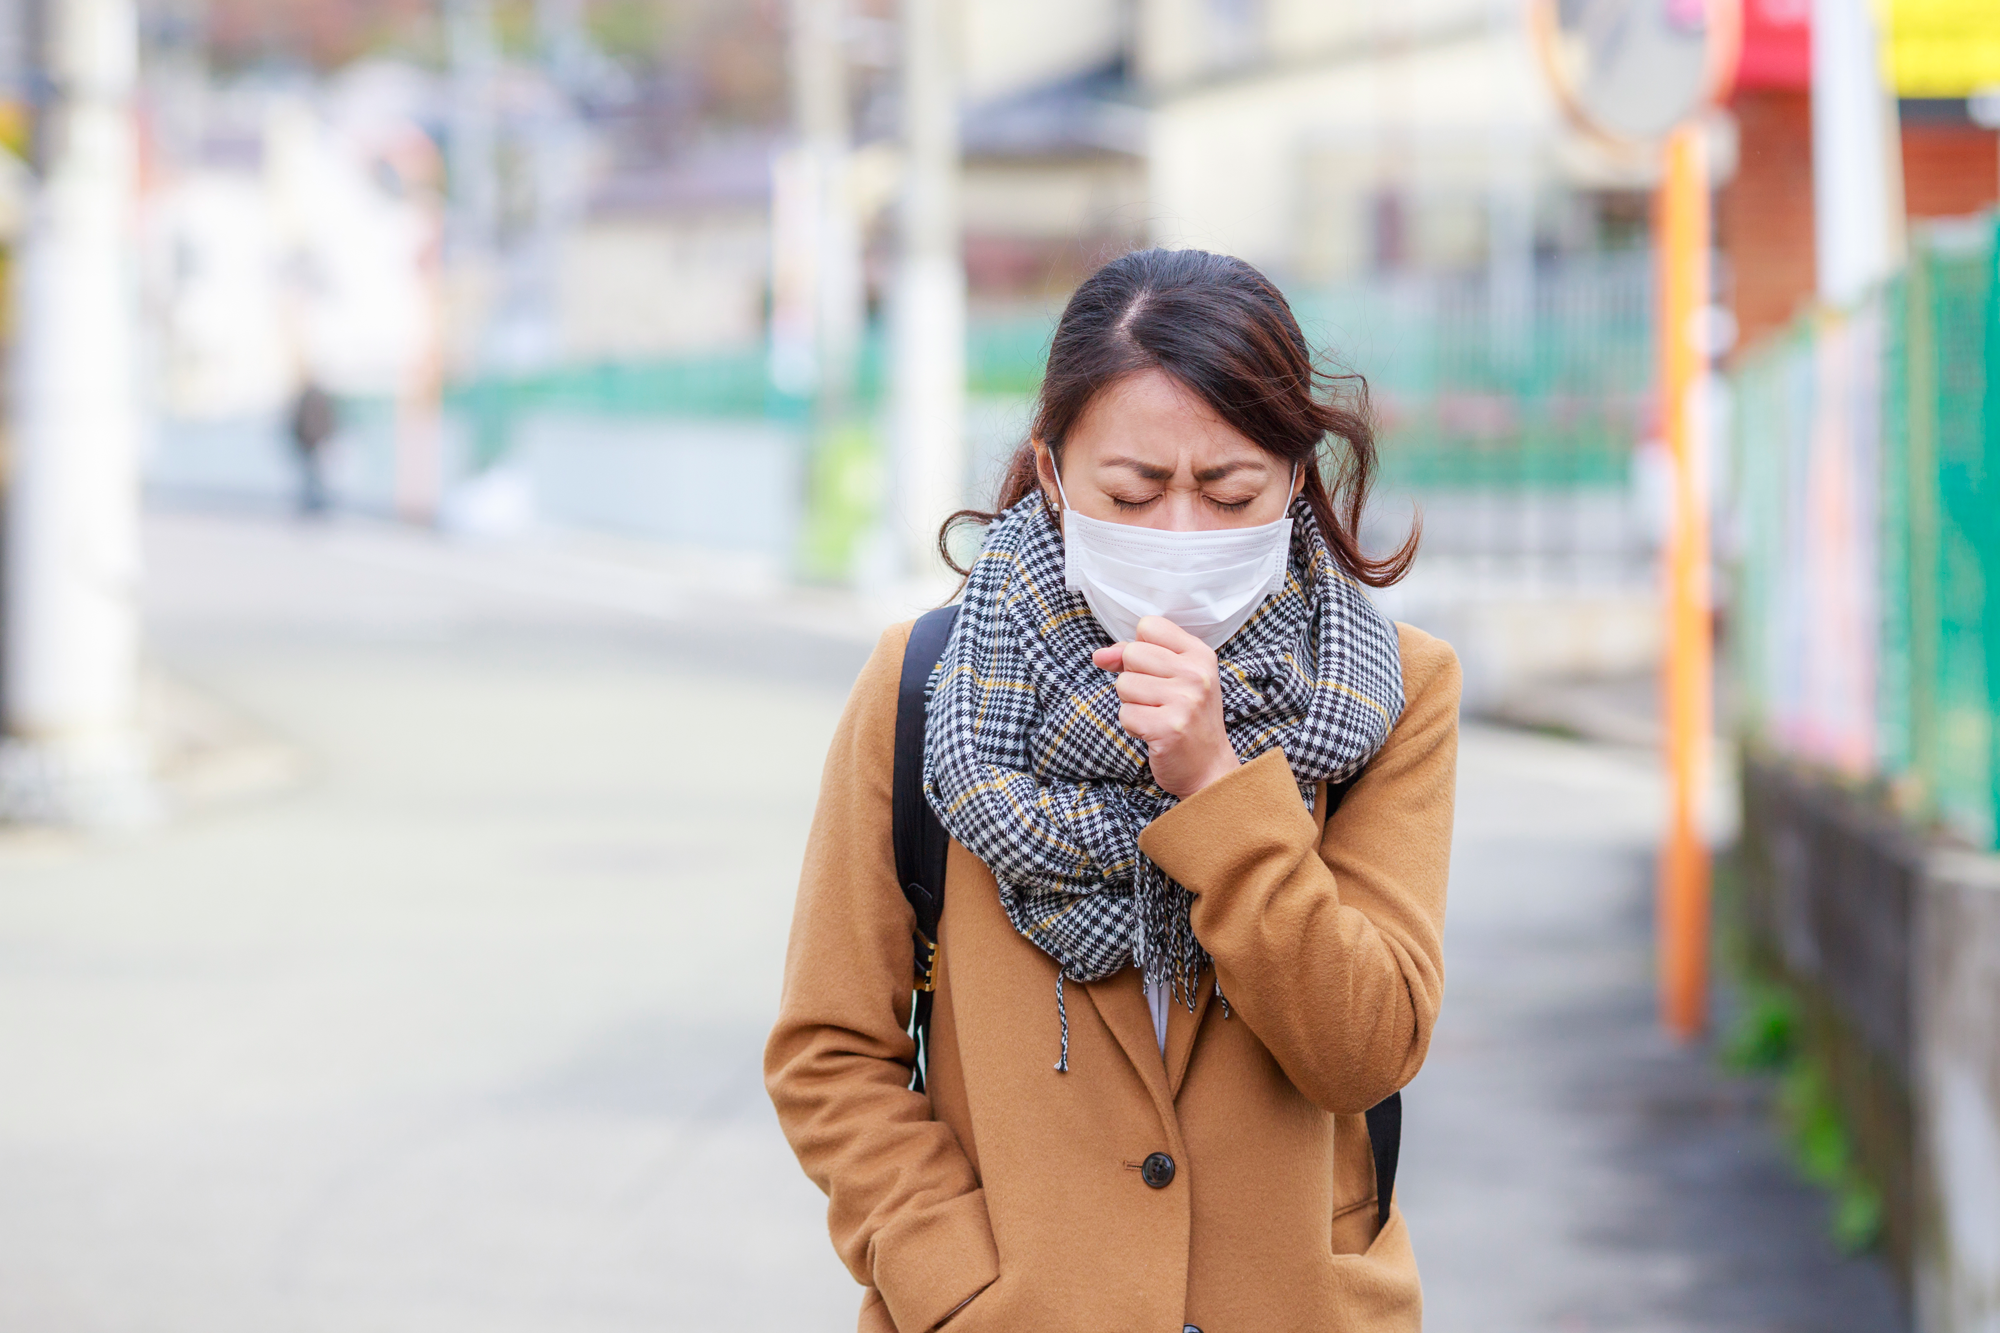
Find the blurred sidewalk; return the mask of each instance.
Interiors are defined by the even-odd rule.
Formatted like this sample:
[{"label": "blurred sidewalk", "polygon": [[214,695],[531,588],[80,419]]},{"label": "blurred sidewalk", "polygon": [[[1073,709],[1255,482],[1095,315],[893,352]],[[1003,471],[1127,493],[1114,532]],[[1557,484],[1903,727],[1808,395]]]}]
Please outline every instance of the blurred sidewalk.
[{"label": "blurred sidewalk", "polygon": [[[231,720],[203,732],[288,756],[159,830],[118,842],[0,834],[0,1269],[0,1327],[47,1333],[267,1333],[278,1331],[803,1333],[851,1328],[858,1295],[824,1240],[822,1199],[792,1163],[760,1087],[760,1044],[773,1009],[797,866],[826,738],[874,633],[864,607],[637,549],[572,543],[467,548],[391,527],[156,514],[149,529],[150,645],[167,676]],[[1445,1014],[1428,1067],[1410,1091],[1403,1179],[1435,1330],[1893,1330],[1902,1326],[1880,1266],[1832,1255],[1818,1197],[1791,1181],[1754,1085],[1721,1078],[1704,1052],[1671,1049],[1652,1025],[1645,884],[1657,794],[1648,762],[1635,752],[1472,726],[1465,735]]]}]

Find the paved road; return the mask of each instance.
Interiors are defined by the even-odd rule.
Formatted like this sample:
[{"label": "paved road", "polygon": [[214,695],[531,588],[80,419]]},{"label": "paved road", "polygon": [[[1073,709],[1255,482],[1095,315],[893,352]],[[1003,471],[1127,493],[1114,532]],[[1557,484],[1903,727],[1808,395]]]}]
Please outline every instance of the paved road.
[{"label": "paved road", "polygon": [[[150,640],[163,666],[302,755],[304,778],[287,789],[198,808],[165,828],[110,842],[0,836],[0,1329],[25,1333],[623,1333],[803,1333],[850,1328],[857,1294],[823,1241],[820,1198],[791,1162],[757,1080],[801,841],[826,737],[866,644],[853,609],[699,571],[567,548],[470,552],[394,531],[349,527],[304,533],[255,520],[161,516],[151,526]],[[1615,752],[1502,732],[1468,731],[1448,956],[1452,989],[1430,1067],[1411,1091],[1405,1194],[1426,1271],[1433,1330],[1894,1330],[1898,1318],[1879,1269],[1833,1259],[1818,1231],[1818,1202],[1785,1176],[1752,1091],[1654,1038],[1647,1011],[1641,873],[1655,795],[1643,764]]]}]

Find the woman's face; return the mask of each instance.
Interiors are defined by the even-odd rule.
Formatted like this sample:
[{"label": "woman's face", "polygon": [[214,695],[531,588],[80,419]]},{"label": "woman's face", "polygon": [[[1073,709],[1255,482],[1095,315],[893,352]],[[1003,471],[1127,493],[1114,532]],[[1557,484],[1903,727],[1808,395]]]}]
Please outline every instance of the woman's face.
[{"label": "woman's face", "polygon": [[[1289,463],[1269,453],[1223,421],[1201,398],[1161,370],[1153,369],[1128,376],[1095,396],[1071,430],[1062,456],[1061,487],[1070,507],[1087,517],[1157,529],[1186,531],[1237,528],[1267,524],[1282,518],[1304,480]],[[1060,506],[1053,458],[1042,441],[1034,441],[1040,483],[1051,504]]]}]

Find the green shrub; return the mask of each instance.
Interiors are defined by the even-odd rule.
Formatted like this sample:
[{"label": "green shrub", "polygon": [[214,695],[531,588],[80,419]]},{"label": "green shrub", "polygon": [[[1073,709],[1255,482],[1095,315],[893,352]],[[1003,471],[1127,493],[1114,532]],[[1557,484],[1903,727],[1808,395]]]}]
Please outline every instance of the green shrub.
[{"label": "green shrub", "polygon": [[1739,1008],[1722,1036],[1719,1049],[1726,1066],[1739,1072],[1780,1074],[1775,1109],[1796,1168],[1802,1177],[1830,1195],[1829,1232],[1844,1253],[1855,1253],[1873,1247],[1881,1232],[1883,1206],[1879,1190],[1863,1175],[1837,1099],[1822,1063],[1808,1052],[1804,1021],[1798,1000],[1788,988],[1769,981],[1742,981]]},{"label": "green shrub", "polygon": [[1799,1021],[1796,1005],[1789,993],[1779,986],[1752,983],[1743,987],[1741,1007],[1723,1038],[1723,1056],[1730,1068],[1747,1071],[1774,1071],[1786,1068],[1797,1054]]}]

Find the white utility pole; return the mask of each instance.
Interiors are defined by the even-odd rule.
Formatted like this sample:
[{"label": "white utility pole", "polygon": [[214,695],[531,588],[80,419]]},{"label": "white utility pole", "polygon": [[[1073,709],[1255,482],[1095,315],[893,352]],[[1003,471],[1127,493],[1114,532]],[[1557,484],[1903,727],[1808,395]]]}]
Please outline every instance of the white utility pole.
[{"label": "white utility pole", "polygon": [[[1511,378],[1532,366],[1535,305],[1535,164],[1529,125],[1534,56],[1526,40],[1524,7],[1515,0],[1488,0],[1487,21],[1490,102],[1487,108],[1487,305],[1489,358],[1496,371]],[[1504,539],[1517,576],[1530,588],[1538,586],[1546,574],[1544,508],[1552,497],[1532,481],[1516,491],[1514,529]],[[1491,535],[1507,505],[1486,492],[1480,499],[1480,520]]]},{"label": "white utility pole", "polygon": [[497,241],[498,193],[494,90],[498,59],[492,0],[450,0],[447,12],[447,32],[450,64],[449,156],[448,171],[452,242],[485,258]]},{"label": "white utility pole", "polygon": [[43,182],[20,258],[15,313],[17,336],[11,418],[13,453],[7,498],[5,716],[9,739],[0,772],[0,803],[13,818],[111,825],[145,819],[153,810],[137,716],[139,632],[136,597],[140,571],[135,242],[136,140],[132,106],[139,53],[134,0],[50,0],[45,55],[52,97],[45,112]]},{"label": "white utility pole", "polygon": [[893,534],[904,545],[909,573],[921,582],[942,573],[934,548],[938,524],[964,502],[966,463],[964,434],[966,293],[959,208],[959,0],[903,0],[903,129],[906,158],[901,213],[901,257],[894,300],[894,435],[897,488]]},{"label": "white utility pole", "polygon": [[860,228],[853,195],[851,121],[843,28],[848,14],[847,0],[792,0],[791,66],[794,114],[801,143],[795,162],[797,202],[808,211],[796,239],[810,249],[802,268],[810,314],[807,320],[810,374],[821,427],[835,425],[850,409],[864,310]]},{"label": "white utility pole", "polygon": [[587,145],[581,141],[580,118],[574,101],[578,86],[588,79],[591,54],[581,0],[535,0],[535,17],[541,64],[552,85],[551,103],[536,120],[530,143],[529,163],[533,182],[533,225],[523,275],[529,315],[535,321],[537,357],[553,355],[557,316],[555,308],[561,241],[569,224],[574,221],[587,188]]},{"label": "white utility pole", "polygon": [[1489,48],[1490,101],[1487,110],[1487,286],[1490,341],[1496,358],[1511,363],[1526,361],[1534,298],[1536,180],[1527,109],[1531,104],[1526,85],[1533,76],[1533,57],[1526,40],[1521,6],[1506,0],[1488,0],[1487,33]]},{"label": "white utility pole", "polygon": [[1812,56],[1813,171],[1818,295],[1824,303],[1843,306],[1857,299],[1872,285],[1888,276],[1900,259],[1903,247],[1903,198],[1900,161],[1900,132],[1892,91],[1884,87],[1880,73],[1878,37],[1868,0],[1814,0]]}]

